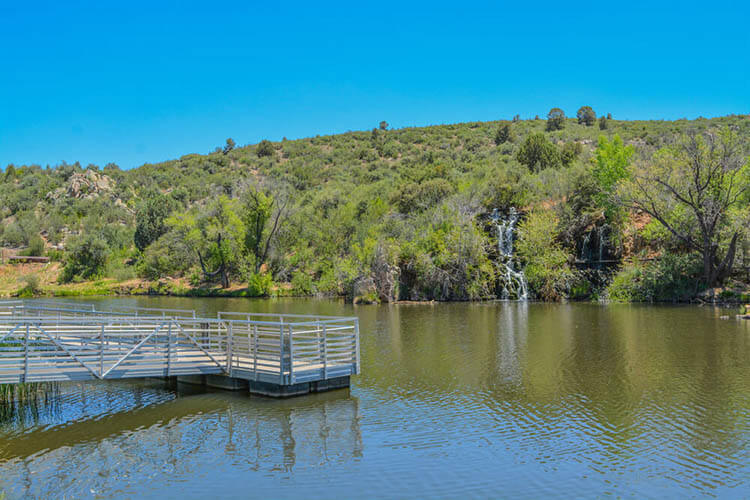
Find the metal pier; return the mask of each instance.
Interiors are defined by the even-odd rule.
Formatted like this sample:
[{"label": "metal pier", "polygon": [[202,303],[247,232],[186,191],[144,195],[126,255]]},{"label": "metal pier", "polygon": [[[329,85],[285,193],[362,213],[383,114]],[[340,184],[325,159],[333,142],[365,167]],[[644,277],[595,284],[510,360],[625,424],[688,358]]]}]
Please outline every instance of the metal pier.
[{"label": "metal pier", "polygon": [[0,301],[0,384],[10,384],[57,381],[103,380],[148,377],[176,377],[178,381],[280,397],[297,395],[349,386],[349,377],[360,372],[359,325],[357,317],[340,317],[285,314],[281,315],[222,312],[215,318],[200,318],[191,310],[116,307],[100,311],[94,304],[31,300]]}]

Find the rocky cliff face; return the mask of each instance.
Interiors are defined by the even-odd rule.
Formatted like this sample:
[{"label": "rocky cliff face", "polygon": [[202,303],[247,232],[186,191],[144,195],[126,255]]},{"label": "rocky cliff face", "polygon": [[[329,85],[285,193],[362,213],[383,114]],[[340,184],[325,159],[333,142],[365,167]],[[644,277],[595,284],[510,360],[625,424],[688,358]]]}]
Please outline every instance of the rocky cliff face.
[{"label": "rocky cliff face", "polygon": [[69,178],[66,186],[63,186],[47,194],[47,199],[55,201],[63,197],[67,197],[77,199],[90,199],[105,195],[111,194],[114,186],[114,181],[109,177],[91,170],[87,170],[81,173],[75,173]]}]

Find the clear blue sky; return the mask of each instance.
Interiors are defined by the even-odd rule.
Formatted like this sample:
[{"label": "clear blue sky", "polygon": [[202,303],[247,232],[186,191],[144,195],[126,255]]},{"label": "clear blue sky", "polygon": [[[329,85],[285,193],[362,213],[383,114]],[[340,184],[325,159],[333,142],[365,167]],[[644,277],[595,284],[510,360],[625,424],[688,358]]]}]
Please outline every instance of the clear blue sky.
[{"label": "clear blue sky", "polygon": [[660,119],[750,113],[750,9],[745,2],[490,2],[272,2],[159,2],[121,1],[109,7],[102,2],[31,2],[0,0],[0,164],[116,163],[125,168],[212,150],[230,136],[241,144],[373,128],[382,119],[397,127],[541,115],[557,105],[571,115],[583,104],[623,119]]}]

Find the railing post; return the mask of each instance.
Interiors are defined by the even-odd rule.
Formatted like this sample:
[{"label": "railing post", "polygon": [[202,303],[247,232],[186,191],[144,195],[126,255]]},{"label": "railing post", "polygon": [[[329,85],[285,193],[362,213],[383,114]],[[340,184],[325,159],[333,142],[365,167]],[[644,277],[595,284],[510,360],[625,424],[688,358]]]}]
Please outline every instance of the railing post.
[{"label": "railing post", "polygon": [[105,325],[106,324],[102,323],[100,334],[100,378],[102,378],[104,373],[104,343]]},{"label": "railing post", "polygon": [[[326,326],[322,326],[322,353],[321,353],[323,361],[323,370],[324,380],[328,380],[327,356],[327,331]],[[320,332],[321,326],[319,322],[318,327],[319,331],[319,335],[321,335],[321,330]]]},{"label": "railing post", "polygon": [[[258,377],[259,378],[257,369],[258,363],[258,326],[253,324],[253,334],[254,338],[253,345],[253,369],[256,381],[258,381]],[[249,320],[248,325],[249,327]]]},{"label": "railing post", "polygon": [[289,384],[295,384],[294,371],[294,352],[293,335],[293,331],[291,323],[288,327],[289,333]]},{"label": "railing post", "polygon": [[230,378],[233,376],[233,325],[231,321],[229,321],[227,329],[227,372]]},{"label": "railing post", "polygon": [[279,384],[284,386],[284,371],[285,367],[284,358],[284,327],[281,323],[279,329],[280,337],[279,342],[280,346],[279,357],[279,368],[280,372],[279,379]]},{"label": "railing post", "polygon": [[171,376],[172,349],[172,322],[170,322],[168,329],[168,334],[167,357],[167,377]]},{"label": "railing post", "polygon": [[24,342],[25,348],[24,372],[23,379],[23,383],[26,383],[28,379],[29,363],[29,325],[26,323],[25,330]]},{"label": "railing post", "polygon": [[356,359],[355,370],[355,374],[360,374],[360,338],[359,323],[359,319],[355,317],[355,353]]}]

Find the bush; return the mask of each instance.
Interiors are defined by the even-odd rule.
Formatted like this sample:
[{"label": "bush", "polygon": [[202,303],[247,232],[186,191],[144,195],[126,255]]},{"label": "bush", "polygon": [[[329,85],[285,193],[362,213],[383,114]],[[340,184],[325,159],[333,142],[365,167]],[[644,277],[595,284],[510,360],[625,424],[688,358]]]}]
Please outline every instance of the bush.
[{"label": "bush", "polygon": [[141,276],[151,280],[156,280],[163,277],[180,275],[188,271],[195,262],[196,259],[179,239],[176,235],[171,232],[161,237],[147,248],[138,264],[138,274]]},{"label": "bush", "polygon": [[403,186],[397,191],[391,201],[397,205],[400,212],[406,214],[425,210],[436,205],[443,199],[454,192],[453,185],[447,180],[440,178],[428,180],[420,184],[413,183],[409,183]]},{"label": "bush", "polygon": [[22,227],[18,223],[14,222],[6,226],[3,232],[3,240],[5,245],[12,247],[19,247],[25,245],[27,241],[27,237]]},{"label": "bush", "polygon": [[582,144],[578,142],[568,142],[561,148],[560,153],[560,159],[563,166],[568,167],[579,157],[583,150]]},{"label": "bush", "polygon": [[28,248],[25,253],[25,254],[29,256],[43,256],[45,252],[45,244],[43,239],[38,235],[34,235],[29,239]]},{"label": "bush", "polygon": [[271,289],[273,282],[271,274],[267,272],[261,272],[259,273],[250,273],[248,281],[248,295],[254,297],[261,297],[270,295]]},{"label": "bush", "polygon": [[26,284],[22,289],[18,291],[18,297],[32,297],[38,295],[42,293],[42,289],[40,285],[40,277],[36,274],[29,274],[22,277],[21,280]]},{"label": "bush", "polygon": [[270,157],[275,155],[275,149],[270,141],[266,140],[262,140],[257,146],[256,153],[258,157]]},{"label": "bush", "polygon": [[607,290],[608,300],[615,302],[670,302],[687,300],[694,296],[697,291],[696,287],[701,271],[700,264],[692,254],[677,254],[665,253],[659,260],[643,263],[637,263],[627,265],[615,275]]},{"label": "bush", "polygon": [[85,280],[95,278],[100,276],[106,265],[109,254],[109,249],[106,242],[99,236],[89,234],[75,239],[69,245],[65,260],[65,266],[59,280],[64,283],[70,282],[76,280]]},{"label": "bush", "polygon": [[514,138],[510,122],[503,122],[498,128],[494,140],[496,145],[500,145],[509,142],[513,142]]},{"label": "bush", "polygon": [[569,265],[570,256],[556,240],[558,219],[551,210],[542,210],[532,212],[520,222],[518,230],[517,253],[520,259],[526,263],[525,272],[529,286],[539,299],[558,301],[566,297],[575,276]]},{"label": "bush", "polygon": [[535,133],[529,135],[519,149],[516,157],[519,162],[533,171],[537,171],[552,167],[558,166],[561,161],[560,153],[555,145],[550,142],[543,133]]}]

